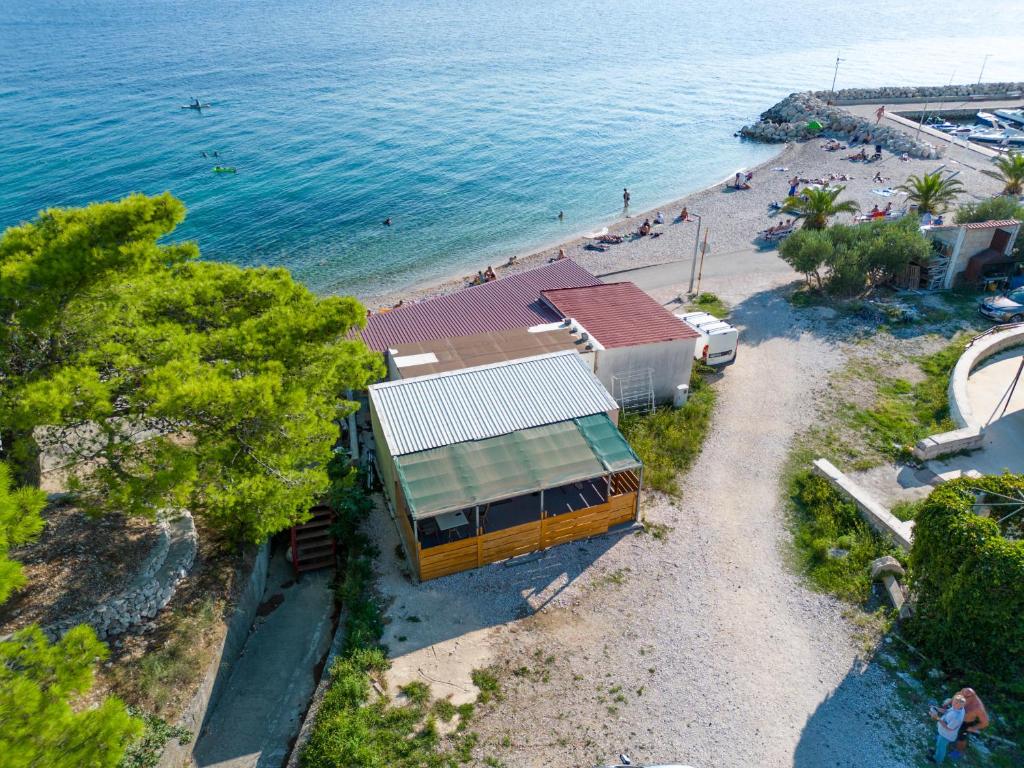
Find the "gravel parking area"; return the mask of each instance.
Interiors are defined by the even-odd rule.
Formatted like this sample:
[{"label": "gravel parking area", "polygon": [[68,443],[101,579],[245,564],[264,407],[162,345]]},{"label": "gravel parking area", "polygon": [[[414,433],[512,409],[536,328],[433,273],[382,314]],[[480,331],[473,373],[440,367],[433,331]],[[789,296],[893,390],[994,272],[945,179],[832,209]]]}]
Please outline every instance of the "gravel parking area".
[{"label": "gravel parking area", "polygon": [[[777,291],[762,291],[737,304],[733,318],[747,327],[738,361],[721,377],[714,427],[703,453],[683,483],[683,499],[649,498],[644,513],[648,521],[670,527],[661,541],[649,534],[628,537],[610,546],[597,542],[548,555],[580,575],[537,614],[494,634],[492,654],[502,668],[532,672],[506,675],[508,695],[476,724],[484,740],[481,754],[495,756],[509,766],[585,766],[602,762],[625,750],[645,762],[681,762],[695,766],[906,766],[909,751],[921,752],[930,735],[922,721],[906,722],[887,672],[860,660],[853,632],[836,600],[809,592],[786,563],[788,539],[778,485],[791,436],[812,418],[811,401],[828,371],[842,362],[831,341],[797,317]],[[575,564],[589,557],[594,561],[585,572]]]},{"label": "gravel parking area", "polygon": [[[752,190],[726,193],[719,184],[661,209],[672,222],[683,205],[702,216],[712,246],[702,285],[734,306],[730,320],[741,328],[739,356],[715,384],[720,393],[711,433],[697,462],[681,481],[682,499],[647,494],[643,510],[649,533],[612,536],[559,547],[523,564],[494,566],[414,586],[399,575],[392,521],[378,514],[375,527],[382,549],[380,586],[390,605],[385,638],[396,662],[389,679],[392,688],[414,679],[430,684],[433,695],[461,701],[473,696],[470,670],[491,665],[503,682],[504,698],[479,707],[472,728],[480,734],[477,765],[584,767],[606,763],[624,750],[643,763],[684,763],[699,768],[862,766],[884,768],[919,764],[934,731],[921,713],[906,711],[890,673],[863,658],[862,641],[837,600],[809,591],[788,563],[790,543],[780,481],[792,439],[815,420],[817,398],[826,398],[829,374],[845,363],[846,336],[825,310],[794,310],[783,295],[796,276],[770,251],[755,251],[753,237],[772,222],[767,203],[784,198],[788,178],[852,174],[842,199],[855,198],[863,210],[903,198],[879,196],[873,191],[943,167],[957,171],[973,197],[994,194],[1000,185],[979,171],[977,159],[951,153],[943,160],[903,162],[887,153],[884,161],[867,165],[841,160],[845,152],[827,153],[814,141],[788,147],[755,172]],[[661,237],[629,240],[602,253],[586,250],[580,240],[565,244],[567,255],[597,274],[687,259],[693,251],[696,223],[661,226]],[[686,271],[675,264],[626,275],[665,304],[680,294]],[[378,301],[411,301],[459,286],[457,280]],[[546,262],[558,249],[520,258],[512,271]],[[613,233],[634,231],[647,214],[639,214],[612,227]]]},{"label": "gravel parking area", "polygon": [[[382,579],[385,593],[393,599],[385,640],[397,658],[393,686],[416,678],[430,684],[435,696],[465,696],[471,668],[492,665],[502,680],[505,699],[480,707],[472,727],[481,735],[478,765],[490,758],[512,768],[532,766],[586,767],[609,761],[622,750],[645,762],[675,762],[720,768],[759,766],[907,766],[925,747],[932,732],[918,715],[904,713],[888,671],[862,660],[856,630],[843,616],[844,606],[829,597],[809,592],[787,563],[789,541],[779,483],[791,438],[814,418],[813,398],[822,396],[828,373],[844,362],[829,322],[816,310],[794,311],[782,294],[793,275],[782,273],[741,280],[730,277],[707,286],[734,305],[732,320],[743,328],[740,355],[718,380],[719,398],[713,429],[700,458],[682,483],[682,500],[649,494],[642,511],[653,533],[608,537],[552,549],[538,560],[515,566],[495,566],[414,586],[393,577]],[[651,292],[672,295],[675,287]],[[381,550],[391,550],[390,535]]]}]

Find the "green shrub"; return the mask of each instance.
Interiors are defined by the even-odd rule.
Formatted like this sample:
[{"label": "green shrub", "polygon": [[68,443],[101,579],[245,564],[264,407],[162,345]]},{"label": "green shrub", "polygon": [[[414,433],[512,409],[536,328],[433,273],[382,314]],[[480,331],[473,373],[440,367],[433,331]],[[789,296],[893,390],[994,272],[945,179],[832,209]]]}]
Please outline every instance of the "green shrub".
[{"label": "green shrub", "polygon": [[695,362],[691,376],[689,399],[682,408],[661,407],[651,414],[642,415],[628,414],[622,416],[619,426],[623,434],[644,464],[644,486],[673,495],[679,494],[677,476],[690,467],[700,452],[709,427],[716,397],[715,391],[704,378],[709,368]]},{"label": "green shrub", "polygon": [[1024,541],[1011,541],[1003,536],[996,521],[974,513],[975,490],[1020,497],[1024,492],[1024,475],[1007,475],[950,481],[933,491],[917,512],[913,549],[911,553],[913,587],[917,597],[917,609],[906,631],[922,650],[940,661],[946,669],[971,673],[995,686],[1019,685],[1024,678]]},{"label": "green shrub", "polygon": [[187,728],[171,725],[158,716],[129,710],[130,714],[140,718],[143,724],[142,736],[127,747],[118,768],[154,768],[159,764],[165,744],[173,738],[183,745],[191,742],[192,734]]},{"label": "green shrub", "polygon": [[706,312],[715,316],[720,319],[726,318],[730,311],[727,305],[715,294],[706,292],[702,292],[694,298],[692,302],[687,306],[688,311],[699,311]]},{"label": "green shrub", "polygon": [[[871,583],[869,569],[871,560],[886,554],[902,557],[891,544],[873,532],[861,518],[855,504],[839,494],[828,482],[807,470],[794,475],[789,486],[793,513],[794,542],[799,565],[815,588],[852,602],[863,603],[870,597]],[[833,549],[846,551],[845,555],[832,556]]]}]

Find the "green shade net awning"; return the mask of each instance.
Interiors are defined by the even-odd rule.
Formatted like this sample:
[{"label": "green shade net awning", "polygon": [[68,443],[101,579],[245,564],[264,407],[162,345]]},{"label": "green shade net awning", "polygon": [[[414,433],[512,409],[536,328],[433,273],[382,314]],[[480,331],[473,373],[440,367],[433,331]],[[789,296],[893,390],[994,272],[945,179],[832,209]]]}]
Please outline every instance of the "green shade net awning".
[{"label": "green shade net awning", "polygon": [[577,427],[590,446],[593,452],[608,471],[618,471],[641,466],[641,462],[619,431],[606,414],[598,414],[574,420]]},{"label": "green shade net awning", "polygon": [[608,472],[641,465],[606,415],[600,415],[543,426],[483,440],[466,442],[394,457],[402,489],[413,518],[421,519],[450,511],[526,494],[600,476]]}]

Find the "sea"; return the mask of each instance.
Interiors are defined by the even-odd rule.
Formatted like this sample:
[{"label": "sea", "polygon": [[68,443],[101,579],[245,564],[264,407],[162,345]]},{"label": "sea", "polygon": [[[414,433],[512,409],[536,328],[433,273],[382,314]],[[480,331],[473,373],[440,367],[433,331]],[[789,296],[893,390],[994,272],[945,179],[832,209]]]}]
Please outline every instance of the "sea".
[{"label": "sea", "polygon": [[[794,90],[871,86],[1024,80],[1021,0],[899,1],[864,5],[795,0],[418,0],[0,0],[0,229],[32,218],[43,209],[168,190],[185,202],[189,216],[171,238],[196,240],[204,257],[243,265],[284,265],[316,292],[376,295],[482,267],[607,224],[622,215],[622,189],[629,187],[634,211],[654,208],[769,158],[778,149],[738,139],[735,130]],[[180,108],[194,97],[211,106],[201,111]],[[236,168],[236,173],[214,173],[216,165]]]}]

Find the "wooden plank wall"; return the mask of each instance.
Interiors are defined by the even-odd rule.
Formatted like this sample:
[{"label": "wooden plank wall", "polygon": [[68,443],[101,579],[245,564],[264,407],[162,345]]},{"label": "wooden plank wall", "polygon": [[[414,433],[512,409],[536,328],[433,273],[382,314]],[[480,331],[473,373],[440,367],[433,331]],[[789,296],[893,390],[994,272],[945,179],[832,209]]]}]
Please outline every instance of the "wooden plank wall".
[{"label": "wooden plank wall", "polygon": [[420,579],[425,581],[454,573],[479,567],[477,538],[471,537],[465,539],[419,550],[420,568]]},{"label": "wooden plank wall", "polygon": [[396,508],[396,516],[399,522],[400,531],[402,536],[405,541],[407,551],[414,560],[413,565],[415,569],[419,569],[420,556],[419,558],[420,547],[413,530],[400,488],[396,482],[396,498],[398,501]]},{"label": "wooden plank wall", "polygon": [[474,568],[576,540],[602,534],[616,525],[637,519],[637,492],[632,492],[612,497],[607,503],[586,509],[555,516],[482,535],[423,549],[417,544],[420,579],[427,580]]}]

